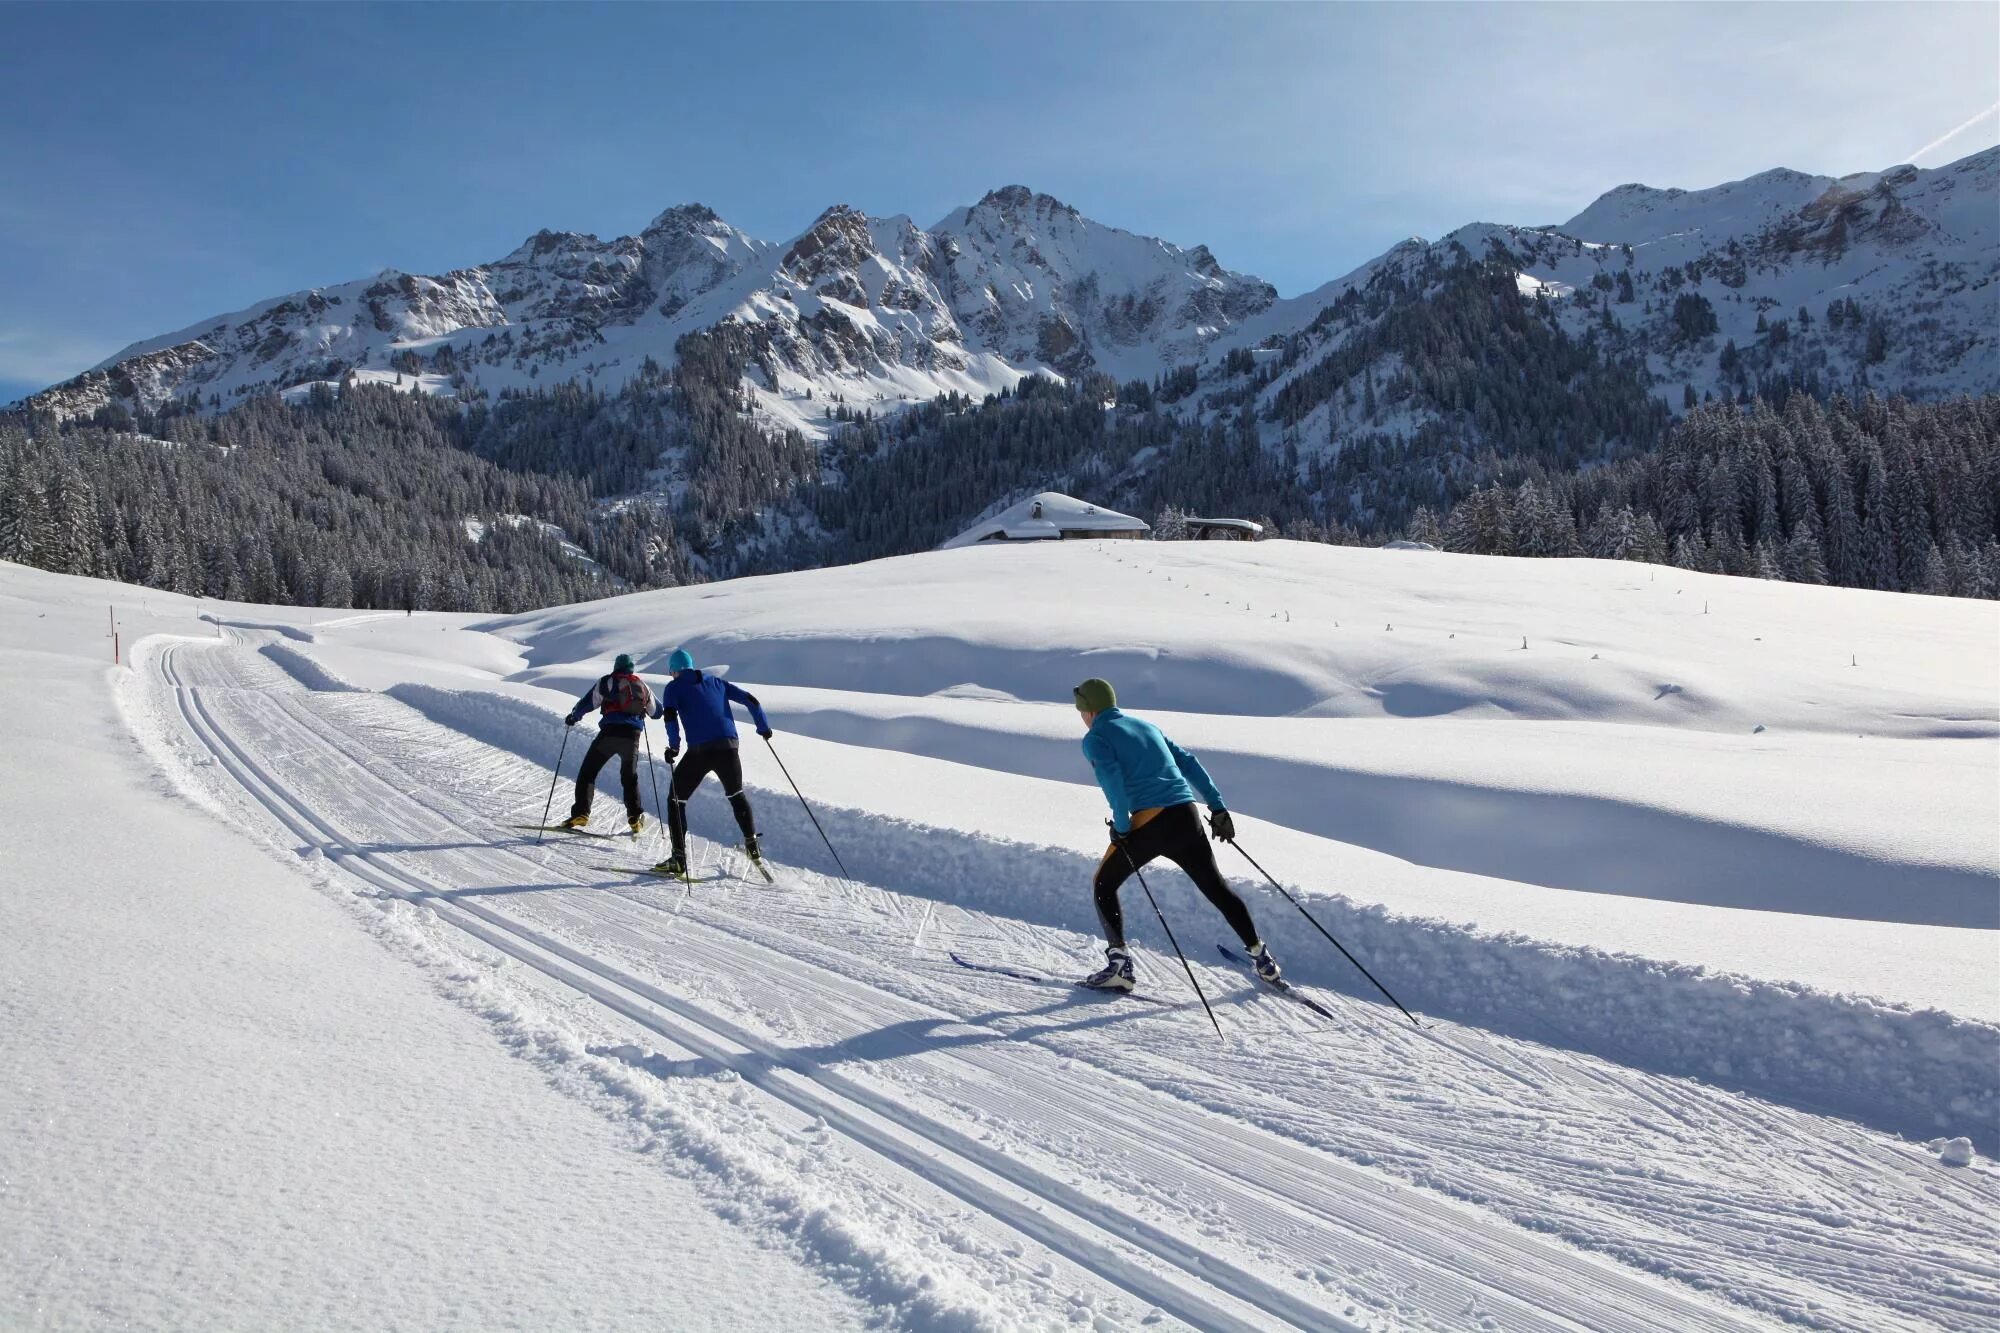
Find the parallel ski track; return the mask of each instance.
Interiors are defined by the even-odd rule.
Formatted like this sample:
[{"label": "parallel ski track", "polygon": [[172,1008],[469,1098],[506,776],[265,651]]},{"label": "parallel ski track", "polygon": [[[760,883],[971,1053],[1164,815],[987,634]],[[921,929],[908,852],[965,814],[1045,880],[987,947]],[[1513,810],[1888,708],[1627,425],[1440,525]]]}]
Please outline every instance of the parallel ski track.
[{"label": "parallel ski track", "polygon": [[[737,1075],[801,1112],[818,1116],[859,1144],[936,1184],[1109,1281],[1197,1328],[1254,1332],[1273,1320],[1302,1329],[1355,1330],[1361,1328],[1143,1221],[1119,1214],[1064,1183],[1019,1168],[1001,1153],[880,1097],[827,1069],[791,1069],[782,1053],[715,1015],[476,903],[449,898],[436,886],[357,847],[346,836],[288,795],[213,718],[196,689],[182,681],[174,663],[183,646],[171,645],[160,655],[161,668],[192,731],[254,799],[295,835],[312,845],[334,844],[347,848],[340,867],[381,891],[426,907],[475,938]],[[1178,1280],[1120,1256],[1110,1242],[1115,1236],[1179,1270]],[[1202,1287],[1225,1293],[1265,1317],[1257,1320],[1209,1297]],[[923,1142],[911,1143],[893,1129],[917,1135]]]},{"label": "parallel ski track", "polygon": [[[1352,1326],[1300,1297],[913,1110],[881,1092],[783,1051],[712,1012],[663,991],[616,965],[452,891],[346,836],[285,791],[283,780],[233,739],[180,669],[176,644],[155,657],[191,730],[244,789],[304,842],[333,849],[339,864],[378,890],[423,903],[473,936],[743,1077],[799,1110],[822,1116],[854,1141],[919,1174],[1125,1289],[1200,1327]],[[1370,1177],[1380,1230],[1364,1239],[1396,1249],[1398,1280],[1435,1297],[1455,1287],[1510,1328],[1570,1328],[1578,1325],[1551,1310],[1587,1308],[1592,1327],[1624,1329],[1735,1326],[1728,1312],[1678,1298],[1674,1289],[1584,1260],[1557,1245],[1531,1257],[1513,1238],[1490,1228],[1450,1228],[1471,1263],[1440,1269],[1422,1251],[1439,1252],[1438,1228],[1452,1207],[1418,1191],[1390,1191]],[[285,746],[322,750],[340,763],[325,775],[361,808],[388,811],[407,801],[410,780],[297,699],[285,704],[260,693],[243,702],[276,710]],[[1268,1193],[1271,1225],[1351,1226],[1353,1198],[1320,1183],[1329,1161],[1300,1145],[1259,1133],[1280,1148],[1251,1179]],[[732,948],[755,947],[758,969],[782,968],[801,1005],[827,1004],[907,1022],[910,1003],[884,1004],[885,993],[819,966],[800,971],[815,942],[800,936],[798,952],[770,953],[768,944],[729,929]],[[1121,1166],[1171,1172],[1213,1168],[1173,1151],[1190,1129],[1187,1104],[1154,1098],[1120,1148]],[[644,921],[661,919],[652,895],[592,894],[590,903],[612,901],[638,933],[605,920],[574,917],[538,894],[537,914],[641,952],[660,943]],[[1056,1107],[1089,1123],[1089,1096],[1037,1080],[1019,1090],[1008,1113],[1028,1118]],[[1533,1086],[1534,1077],[1429,1033],[1419,1044],[1443,1046],[1499,1075]],[[982,1081],[938,1090],[961,1105],[993,1101],[996,1086]],[[1654,1114],[1690,1125],[1704,1107],[1648,1103]],[[188,645],[231,676],[242,667],[214,656],[228,649]],[[1116,1250],[1121,1241],[1175,1271],[1163,1273]],[[504,848],[492,851],[545,873],[541,862]],[[1598,1299],[1586,1299],[1575,1283],[1586,1275]],[[933,1009],[939,1019],[964,1026],[967,1020]]]}]

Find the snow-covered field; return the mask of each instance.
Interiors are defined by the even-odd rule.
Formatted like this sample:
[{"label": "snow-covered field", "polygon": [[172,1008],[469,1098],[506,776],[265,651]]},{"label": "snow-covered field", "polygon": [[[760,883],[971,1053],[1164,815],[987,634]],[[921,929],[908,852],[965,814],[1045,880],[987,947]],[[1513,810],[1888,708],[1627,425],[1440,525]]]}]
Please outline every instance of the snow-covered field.
[{"label": "snow-covered field", "polygon": [[[231,607],[0,565],[7,849],[0,856],[0,1091],[0,1326],[1208,1328],[1964,1328],[2000,1324],[2000,1109],[2000,620],[1992,604],[1738,581],[1650,567],[1296,546],[1111,542],[963,551],[634,596],[507,619]],[[662,839],[533,841],[569,702],[623,650],[654,676],[682,644],[763,697],[783,756],[853,877],[843,879],[767,749],[745,745],[746,782],[778,868],[773,889],[701,835],[693,891],[618,871],[663,855]],[[1094,674],[1204,757],[1238,815],[1243,844],[1429,1025],[1413,1029],[1239,856],[1221,854],[1289,972],[1335,1020],[1260,992],[1214,948],[1227,933],[1176,871],[1147,875],[1224,1029],[1219,1042],[1139,897],[1127,890],[1145,997],[1121,1000],[953,962],[1063,979],[1096,963],[1087,879],[1103,835],[1068,688]],[[733,830],[712,783],[691,808],[696,835]],[[126,664],[111,668],[106,603],[116,605]],[[615,825],[609,772],[596,819]]]}]

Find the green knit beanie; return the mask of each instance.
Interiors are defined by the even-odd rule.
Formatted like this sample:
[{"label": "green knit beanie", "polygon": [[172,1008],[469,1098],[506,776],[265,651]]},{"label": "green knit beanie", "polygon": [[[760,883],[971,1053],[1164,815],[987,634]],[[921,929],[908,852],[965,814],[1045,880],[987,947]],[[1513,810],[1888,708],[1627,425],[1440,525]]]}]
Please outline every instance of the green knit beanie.
[{"label": "green knit beanie", "polygon": [[1116,692],[1109,682],[1100,678],[1091,678],[1074,688],[1073,695],[1076,706],[1080,711],[1097,713],[1112,709],[1117,706]]},{"label": "green knit beanie", "polygon": [[628,654],[621,653],[616,658],[614,664],[614,673],[631,673],[634,668],[633,658]]}]

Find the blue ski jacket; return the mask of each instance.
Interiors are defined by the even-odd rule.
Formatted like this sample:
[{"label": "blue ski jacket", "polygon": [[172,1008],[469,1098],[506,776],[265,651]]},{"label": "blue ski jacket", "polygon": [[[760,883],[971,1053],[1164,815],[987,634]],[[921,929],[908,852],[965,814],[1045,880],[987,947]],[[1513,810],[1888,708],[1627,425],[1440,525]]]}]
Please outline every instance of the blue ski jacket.
[{"label": "blue ski jacket", "polygon": [[1133,813],[1194,802],[1197,792],[1212,811],[1225,808],[1222,798],[1203,766],[1193,755],[1169,740],[1156,725],[1113,708],[1098,712],[1081,745],[1110,806],[1114,828],[1120,835],[1131,832]]},{"label": "blue ski jacket", "polygon": [[638,711],[626,711],[619,702],[614,682],[621,677],[616,673],[601,678],[578,701],[566,718],[566,722],[573,726],[589,711],[604,709],[599,728],[613,728],[642,729],[647,715],[657,716],[657,706],[650,691],[636,675],[624,677],[636,682],[642,704]]},{"label": "blue ski jacket", "polygon": [[729,705],[734,702],[749,710],[759,735],[768,737],[772,731],[757,698],[723,679],[692,669],[677,673],[664,688],[653,716],[665,718],[670,747],[680,747],[681,727],[684,723],[689,748],[717,742],[734,742],[738,736]]}]

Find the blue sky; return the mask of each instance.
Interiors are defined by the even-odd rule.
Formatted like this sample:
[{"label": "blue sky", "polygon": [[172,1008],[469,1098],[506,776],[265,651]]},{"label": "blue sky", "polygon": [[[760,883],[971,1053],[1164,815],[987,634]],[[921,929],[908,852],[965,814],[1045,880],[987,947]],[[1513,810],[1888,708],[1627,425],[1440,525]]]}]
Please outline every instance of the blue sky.
[{"label": "blue sky", "polygon": [[786,240],[835,201],[928,224],[999,184],[1020,183],[1057,195],[1098,220],[1193,245],[1292,294],[1342,274],[1407,235],[1434,236],[1469,221],[1560,222],[1623,181],[1699,188],[1779,165],[1832,174],[1952,160],[2000,140],[2000,5],[1289,5],[497,6],[7,4],[0,19],[0,403],[75,373],[133,341],[289,291],[395,268],[429,272],[496,259],[540,227],[625,235],[670,204],[700,200],[752,234]]}]

